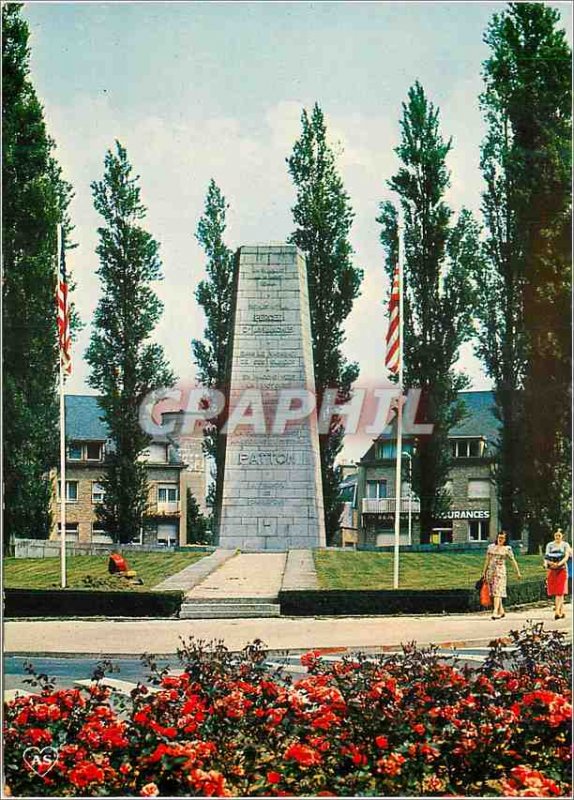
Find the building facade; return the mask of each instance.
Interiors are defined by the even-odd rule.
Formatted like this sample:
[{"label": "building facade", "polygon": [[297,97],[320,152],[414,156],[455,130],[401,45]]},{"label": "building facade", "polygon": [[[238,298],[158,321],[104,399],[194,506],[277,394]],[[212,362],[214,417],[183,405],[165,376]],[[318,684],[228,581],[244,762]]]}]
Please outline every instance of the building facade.
[{"label": "building facade", "polygon": [[[442,519],[435,520],[431,531],[421,531],[419,519],[420,503],[412,491],[410,475],[416,441],[406,435],[403,440],[402,484],[400,488],[400,545],[443,544],[481,546],[494,536],[498,526],[498,503],[495,483],[493,477],[493,459],[499,424],[494,413],[494,399],[491,392],[462,392],[459,396],[464,403],[468,415],[449,433],[449,445],[453,463],[445,489],[451,496],[451,508]],[[394,526],[396,498],[396,433],[388,428],[373,444],[358,463],[356,505],[359,522],[359,545],[382,547],[394,544]]]},{"label": "building facade", "polygon": [[[105,461],[106,453],[111,444],[107,427],[102,418],[102,412],[96,396],[70,395],[65,397],[66,425],[66,537],[70,542],[87,543],[110,543],[111,539],[98,521],[96,509],[103,499],[102,477],[105,473]],[[137,543],[168,546],[186,543],[186,489],[189,485],[195,492],[205,491],[204,467],[198,462],[203,460],[200,440],[193,445],[187,442],[186,456],[194,456],[190,464],[183,460],[178,441],[164,437],[154,437],[142,459],[145,463],[149,488],[148,511]],[[60,539],[60,474],[54,471],[52,510],[53,526],[50,539]],[[205,500],[204,493],[197,498],[204,508]]]}]

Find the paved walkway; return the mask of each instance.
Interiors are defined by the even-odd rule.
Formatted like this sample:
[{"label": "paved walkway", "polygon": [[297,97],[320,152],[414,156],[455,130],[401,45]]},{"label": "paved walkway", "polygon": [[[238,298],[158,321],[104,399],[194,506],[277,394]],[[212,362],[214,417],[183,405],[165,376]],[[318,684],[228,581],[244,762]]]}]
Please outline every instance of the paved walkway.
[{"label": "paved walkway", "polygon": [[276,598],[281,587],[286,558],[286,553],[239,553],[206,577],[203,581],[186,593],[186,598],[193,599],[207,599],[216,600],[220,599],[259,598]]},{"label": "paved walkway", "polygon": [[546,629],[569,632],[571,628],[571,606],[564,620],[555,621],[550,607],[508,611],[505,619],[492,621],[489,614],[407,617],[286,618],[194,620],[161,619],[4,621],[4,647],[7,654],[133,655],[149,652],[159,655],[170,655],[176,652],[181,638],[192,636],[206,640],[222,640],[231,650],[238,650],[259,637],[272,652],[303,651],[314,648],[337,651],[352,649],[384,650],[414,641],[420,644],[486,644],[494,638],[507,635],[510,630],[521,629],[528,620],[543,621]]},{"label": "paved walkway", "polygon": [[282,589],[285,591],[304,590],[309,589],[313,590],[319,588],[316,570],[312,550],[298,549],[300,550],[290,550],[287,555],[287,560],[283,580]]},{"label": "paved walkway", "polygon": [[212,572],[218,568],[235,555],[236,550],[217,549],[208,556],[202,558],[178,572],[172,575],[160,583],[153,587],[153,591],[159,591],[180,590],[187,591],[197,585],[202,581]]}]

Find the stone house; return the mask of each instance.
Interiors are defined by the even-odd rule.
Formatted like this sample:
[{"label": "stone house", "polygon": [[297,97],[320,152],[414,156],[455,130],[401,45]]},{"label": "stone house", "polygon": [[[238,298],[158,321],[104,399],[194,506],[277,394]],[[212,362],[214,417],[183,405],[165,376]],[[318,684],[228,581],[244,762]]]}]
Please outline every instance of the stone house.
[{"label": "stone house", "polygon": [[[467,391],[459,394],[466,407],[467,415],[448,435],[453,463],[446,489],[452,497],[451,509],[442,519],[436,519],[431,531],[421,531],[419,521],[419,501],[412,492],[409,478],[411,461],[416,442],[406,434],[403,438],[403,463],[402,468],[400,545],[437,544],[450,544],[478,548],[494,537],[498,526],[498,505],[496,487],[493,478],[493,456],[499,425],[494,413],[494,396],[490,391]],[[393,545],[394,539],[396,432],[388,427],[358,462],[356,505],[359,522],[359,544],[378,547]]]},{"label": "stone house", "polygon": [[[82,395],[67,395],[65,399],[67,452],[66,465],[66,535],[69,542],[88,543],[110,543],[110,538],[97,519],[96,508],[103,496],[103,488],[100,482],[105,470],[105,453],[110,444],[108,429],[102,418],[102,413],[96,396]],[[177,441],[164,437],[155,436],[142,460],[146,463],[149,486],[149,508],[143,528],[136,543],[168,545],[186,544],[186,490],[189,485],[205,508],[205,472],[200,438],[194,449],[188,440],[186,444],[186,457],[190,457],[191,465],[184,461]],[[59,471],[53,474],[54,489],[52,504],[53,527],[50,539],[59,539],[60,523],[60,484]]]}]

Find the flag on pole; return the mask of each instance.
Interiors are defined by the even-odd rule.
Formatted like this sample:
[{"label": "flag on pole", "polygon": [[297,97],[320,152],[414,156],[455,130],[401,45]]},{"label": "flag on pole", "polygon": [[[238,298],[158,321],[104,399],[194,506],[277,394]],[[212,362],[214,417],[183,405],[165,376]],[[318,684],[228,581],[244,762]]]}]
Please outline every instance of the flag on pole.
[{"label": "flag on pole", "polygon": [[389,305],[389,324],[386,339],[386,350],[385,365],[389,371],[395,374],[399,374],[400,363],[400,267],[398,262],[394,270],[393,281]]},{"label": "flag on pole", "polygon": [[63,373],[70,376],[72,371],[70,325],[68,287],[65,259],[65,250],[63,237],[60,233],[59,240],[59,248],[58,259],[59,263],[57,293],[57,322],[60,357]]}]

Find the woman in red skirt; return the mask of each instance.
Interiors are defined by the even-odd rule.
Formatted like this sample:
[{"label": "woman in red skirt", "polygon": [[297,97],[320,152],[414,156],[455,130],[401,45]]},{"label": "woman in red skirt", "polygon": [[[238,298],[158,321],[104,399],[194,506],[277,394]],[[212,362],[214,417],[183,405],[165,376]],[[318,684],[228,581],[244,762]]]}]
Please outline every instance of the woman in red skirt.
[{"label": "woman in red skirt", "polygon": [[545,550],[544,565],[547,570],[547,592],[549,597],[554,596],[555,610],[555,619],[560,619],[564,618],[564,597],[568,590],[568,577],[567,564],[568,560],[571,556],[571,549],[569,544],[564,540],[562,530],[558,529],[554,534],[554,540],[548,543]]}]

